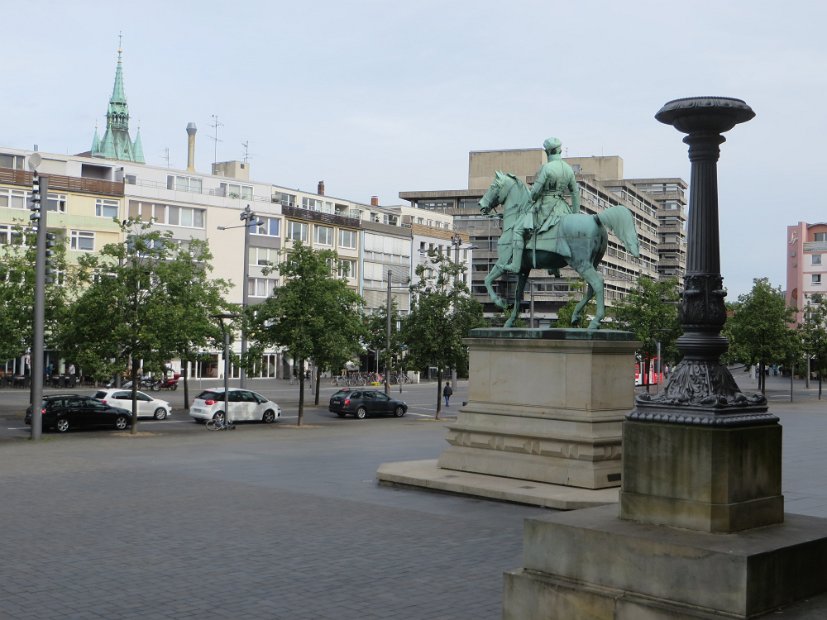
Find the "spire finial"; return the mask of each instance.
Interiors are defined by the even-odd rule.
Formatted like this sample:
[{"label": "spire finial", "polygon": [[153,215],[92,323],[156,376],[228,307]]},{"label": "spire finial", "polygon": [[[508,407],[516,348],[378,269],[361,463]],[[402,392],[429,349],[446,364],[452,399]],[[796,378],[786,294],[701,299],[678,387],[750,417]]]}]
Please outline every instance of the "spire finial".
[{"label": "spire finial", "polygon": [[118,34],[119,40],[119,44],[117,52],[118,52],[118,60],[119,64],[121,62],[122,50],[122,36],[123,38],[122,31]]}]

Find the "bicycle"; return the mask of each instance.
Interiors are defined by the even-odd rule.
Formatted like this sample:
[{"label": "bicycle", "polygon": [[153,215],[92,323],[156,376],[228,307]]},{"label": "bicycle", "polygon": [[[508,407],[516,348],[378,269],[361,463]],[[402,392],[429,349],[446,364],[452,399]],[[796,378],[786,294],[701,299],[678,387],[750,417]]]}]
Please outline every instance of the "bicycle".
[{"label": "bicycle", "polygon": [[205,424],[206,429],[211,431],[224,430],[235,430],[235,424],[226,421],[226,418],[222,415],[211,418]]}]

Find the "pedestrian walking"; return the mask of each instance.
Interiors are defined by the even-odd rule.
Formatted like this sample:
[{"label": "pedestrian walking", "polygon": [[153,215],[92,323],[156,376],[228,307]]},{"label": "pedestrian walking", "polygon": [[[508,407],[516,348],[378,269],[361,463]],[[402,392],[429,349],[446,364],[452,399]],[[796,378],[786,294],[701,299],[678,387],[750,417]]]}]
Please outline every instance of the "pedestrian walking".
[{"label": "pedestrian walking", "polygon": [[453,390],[451,386],[450,382],[446,382],[442,392],[444,399],[446,408],[450,406],[449,404],[450,398],[453,393]]}]

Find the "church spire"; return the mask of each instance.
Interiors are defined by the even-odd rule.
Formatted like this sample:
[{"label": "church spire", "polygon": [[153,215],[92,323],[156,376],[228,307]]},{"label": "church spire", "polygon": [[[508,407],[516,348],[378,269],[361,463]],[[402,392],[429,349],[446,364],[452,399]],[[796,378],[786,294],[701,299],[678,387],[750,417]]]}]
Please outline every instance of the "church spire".
[{"label": "church spire", "polygon": [[93,141],[92,156],[108,159],[145,163],[140,137],[133,143],[129,134],[129,114],[123,82],[121,35],[119,35],[119,44],[114,86],[106,113],[107,125],[102,139],[98,140],[97,131]]}]

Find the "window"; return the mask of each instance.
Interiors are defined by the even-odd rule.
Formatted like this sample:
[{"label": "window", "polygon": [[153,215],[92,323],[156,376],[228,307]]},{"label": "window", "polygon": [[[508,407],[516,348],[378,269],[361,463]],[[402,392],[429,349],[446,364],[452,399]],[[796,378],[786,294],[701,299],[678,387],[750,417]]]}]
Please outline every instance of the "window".
[{"label": "window", "polygon": [[339,232],[339,247],[343,248],[352,249],[356,249],[356,231],[340,229]]},{"label": "window", "polygon": [[279,202],[282,206],[293,207],[296,205],[296,195],[291,194],[284,192],[274,192],[273,197],[273,202]]},{"label": "window", "polygon": [[264,267],[278,264],[278,252],[275,248],[252,247],[249,250],[249,265],[260,266]]},{"label": "window", "polygon": [[316,244],[328,246],[333,246],[333,228],[327,226],[315,225],[314,228],[314,240]]},{"label": "window", "polygon": [[47,210],[52,211],[64,213],[66,212],[66,194],[57,194],[49,193],[47,199]]},{"label": "window", "polygon": [[337,273],[338,277],[356,278],[356,261],[347,259],[340,259],[338,262],[338,266]]},{"label": "window", "polygon": [[25,168],[24,163],[24,157],[19,155],[4,154],[0,154],[0,168],[6,168],[22,170],[26,169]]},{"label": "window", "polygon": [[267,278],[249,278],[247,283],[248,287],[248,294],[250,297],[265,298],[271,295],[275,287],[275,280]]},{"label": "window", "polygon": [[255,228],[251,228],[251,234],[276,237],[280,237],[280,225],[281,221],[279,218],[265,217],[259,217],[258,219],[264,223],[260,226]]},{"label": "window", "polygon": [[333,204],[322,200],[308,197],[302,197],[302,208],[308,210],[327,213],[333,213],[334,209]]},{"label": "window", "polygon": [[26,209],[29,193],[21,190],[14,190],[6,188],[0,188],[0,207],[4,207],[20,209]]},{"label": "window", "polygon": [[142,202],[138,201],[129,201],[129,217],[137,217],[144,221],[149,222],[154,219],[157,223],[162,224],[194,228],[204,228],[205,210],[187,207]]},{"label": "window", "polygon": [[308,239],[308,225],[304,223],[292,221],[288,221],[287,226],[287,238],[294,241],[299,241],[306,243]]},{"label": "window", "polygon": [[819,254],[813,254],[812,257],[812,265],[821,265],[822,263],[822,256]]},{"label": "window", "polygon": [[821,283],[821,274],[811,274],[811,283],[814,285],[820,285]]},{"label": "window", "polygon": [[168,175],[167,180],[167,189],[198,193],[202,193],[202,188],[203,184],[201,178],[185,176]]},{"label": "window", "polygon": [[72,230],[70,236],[70,249],[80,251],[94,251],[95,239],[95,232]]},{"label": "window", "polygon": [[817,232],[815,233],[814,234],[814,241],[820,241],[822,242],[827,241],[827,232]]},{"label": "window", "polygon": [[108,218],[119,218],[119,204],[117,200],[105,199],[99,199],[96,200],[96,216]]},{"label": "window", "polygon": [[252,186],[227,183],[220,183],[220,187],[223,191],[224,196],[232,198],[238,198],[246,200],[253,200],[253,190]]}]

